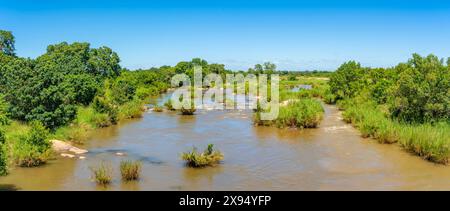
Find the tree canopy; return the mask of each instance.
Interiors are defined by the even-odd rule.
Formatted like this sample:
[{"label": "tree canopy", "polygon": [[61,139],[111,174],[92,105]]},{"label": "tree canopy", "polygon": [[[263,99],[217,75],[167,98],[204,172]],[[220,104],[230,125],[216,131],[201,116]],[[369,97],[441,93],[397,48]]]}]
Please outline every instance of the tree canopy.
[{"label": "tree canopy", "polygon": [[0,52],[10,56],[14,56],[15,54],[15,38],[12,33],[11,31],[0,30]]}]

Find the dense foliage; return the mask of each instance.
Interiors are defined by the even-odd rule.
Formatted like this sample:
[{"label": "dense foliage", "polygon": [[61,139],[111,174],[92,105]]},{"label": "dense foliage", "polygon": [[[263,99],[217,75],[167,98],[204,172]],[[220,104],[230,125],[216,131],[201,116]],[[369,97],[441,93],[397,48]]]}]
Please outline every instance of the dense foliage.
[{"label": "dense foliage", "polygon": [[370,100],[382,105],[385,104],[389,109],[391,117],[407,122],[416,122],[420,123],[427,122],[448,121],[450,116],[450,68],[449,63],[445,64],[443,60],[439,60],[436,56],[430,55],[426,57],[422,57],[415,53],[412,58],[406,63],[402,63],[393,68],[364,68],[358,63],[352,61],[344,64],[332,75],[330,82],[331,91],[335,96],[337,100],[349,98],[353,98],[359,95],[364,95]]},{"label": "dense foliage", "polygon": [[8,55],[13,56],[15,55],[14,50],[15,52],[15,39],[12,33],[13,32],[8,31],[0,30],[0,52],[5,54]]},{"label": "dense foliage", "polygon": [[381,143],[398,143],[404,148],[428,160],[439,163],[448,163],[450,155],[450,62],[445,63],[433,55],[422,57],[415,53],[408,62],[400,64],[392,68],[369,68],[361,67],[357,62],[349,62],[342,65],[331,78],[330,83],[332,94],[338,101],[338,105],[343,111],[344,119],[358,128],[363,136],[377,139]]}]

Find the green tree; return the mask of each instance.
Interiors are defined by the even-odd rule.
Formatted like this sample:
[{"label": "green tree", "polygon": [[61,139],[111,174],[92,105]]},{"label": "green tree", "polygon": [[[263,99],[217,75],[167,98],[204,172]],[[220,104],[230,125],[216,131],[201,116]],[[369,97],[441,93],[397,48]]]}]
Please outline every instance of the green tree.
[{"label": "green tree", "polygon": [[118,55],[109,48],[107,47],[101,47],[97,49],[91,49],[89,53],[89,58],[88,62],[89,72],[90,72],[95,75],[99,75],[103,77],[116,77],[120,74],[120,70],[121,68],[119,64],[120,63],[120,59]]},{"label": "green tree", "polygon": [[406,64],[400,64],[395,68],[400,77],[393,88],[393,95],[390,105],[390,109],[393,116],[409,122],[420,122],[435,121],[443,119],[449,119],[450,115],[450,71],[449,66],[444,66],[444,61],[433,55],[422,57],[416,53]]},{"label": "green tree", "polygon": [[264,74],[271,74],[275,73],[275,72],[277,68],[276,64],[274,64],[270,62],[266,62],[263,64],[264,70]]},{"label": "green tree", "polygon": [[99,88],[97,79],[96,81],[93,76],[88,74],[80,74],[78,75],[69,75],[65,76],[61,86],[63,90],[67,90],[67,92],[75,102],[86,106],[90,104],[97,93]]},{"label": "green tree", "polygon": [[364,85],[362,79],[364,75],[365,70],[361,66],[360,64],[354,61],[350,61],[345,63],[339,67],[337,71],[331,76],[329,84],[332,92],[336,97],[338,99],[342,99],[348,97],[353,97],[357,95]]},{"label": "green tree", "polygon": [[7,55],[14,56],[15,54],[15,38],[12,33],[11,31],[0,30],[0,52],[1,52]]},{"label": "green tree", "polygon": [[32,121],[36,120],[41,122],[47,127],[53,129],[71,122],[76,116],[76,105],[79,104],[87,105],[91,103],[98,89],[96,84],[101,84],[105,78],[118,76],[120,68],[118,55],[110,49],[105,47],[97,49],[91,49],[89,43],[77,43],[69,44],[64,42],[57,44],[48,46],[46,53],[40,56],[35,60],[11,57],[6,55],[0,54],[0,76],[0,88],[10,106],[9,113],[13,118],[26,121]]}]

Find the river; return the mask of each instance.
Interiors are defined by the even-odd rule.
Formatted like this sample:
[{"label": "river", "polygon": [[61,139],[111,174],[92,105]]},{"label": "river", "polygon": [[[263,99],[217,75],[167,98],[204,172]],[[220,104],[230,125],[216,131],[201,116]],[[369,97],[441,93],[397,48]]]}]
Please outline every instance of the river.
[{"label": "river", "polygon": [[[14,168],[8,176],[0,178],[0,189],[17,190],[450,190],[450,168],[425,161],[404,151],[395,145],[382,145],[373,140],[361,138],[358,131],[342,121],[340,113],[335,106],[325,105],[325,116],[319,128],[302,130],[292,129],[282,129],[252,126],[252,111],[198,111],[196,116],[183,116],[172,112],[156,113],[146,113],[143,118],[127,121],[112,127],[100,129],[82,147],[89,150],[85,160],[65,158],[58,158],[39,168]],[[194,145],[200,148],[206,147],[210,142],[225,154],[225,160],[218,166],[200,169],[186,168],[180,157],[180,153],[191,149]],[[119,164],[122,159],[142,160],[141,180],[134,182],[124,182],[120,181]],[[114,182],[108,187],[97,186],[91,179],[90,167],[99,165],[102,161],[114,168]],[[162,103],[166,95],[152,101]],[[118,151],[126,156],[117,156]]]}]

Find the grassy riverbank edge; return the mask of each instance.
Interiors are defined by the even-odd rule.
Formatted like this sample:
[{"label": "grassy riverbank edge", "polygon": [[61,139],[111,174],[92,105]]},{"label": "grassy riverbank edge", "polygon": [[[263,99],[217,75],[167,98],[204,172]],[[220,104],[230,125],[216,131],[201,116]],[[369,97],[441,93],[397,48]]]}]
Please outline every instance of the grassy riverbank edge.
[{"label": "grassy riverbank edge", "polygon": [[385,108],[372,102],[355,99],[348,99],[337,102],[339,109],[343,110],[343,120],[351,124],[358,129],[363,137],[368,138],[372,138],[383,144],[397,144],[405,150],[432,162],[440,164],[448,164],[450,156],[450,124],[447,122],[416,124],[410,124],[397,121],[392,119],[384,112]]}]

